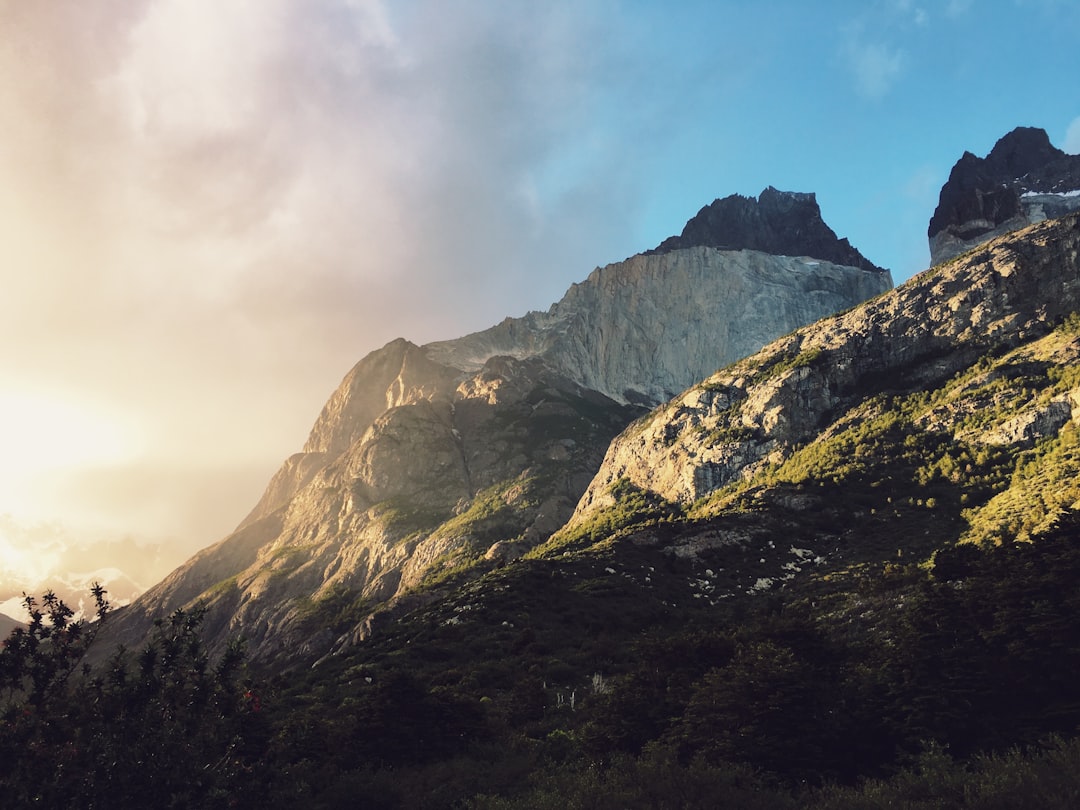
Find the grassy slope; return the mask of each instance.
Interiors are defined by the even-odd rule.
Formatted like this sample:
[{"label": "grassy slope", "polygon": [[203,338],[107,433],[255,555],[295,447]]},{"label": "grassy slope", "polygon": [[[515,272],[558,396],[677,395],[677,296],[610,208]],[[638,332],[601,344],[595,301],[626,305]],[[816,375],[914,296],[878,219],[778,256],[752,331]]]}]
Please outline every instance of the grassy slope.
[{"label": "grassy slope", "polygon": [[[659,766],[722,781],[743,766],[790,785],[891,774],[936,741],[963,757],[1029,743],[1080,724],[1080,696],[1066,678],[1080,649],[1074,589],[1080,558],[1074,550],[1078,436],[1073,425],[1029,448],[988,445],[979,438],[1026,409],[1077,386],[1075,367],[1055,361],[1078,334],[1075,320],[1034,346],[982,360],[935,391],[895,391],[869,398],[838,417],[832,430],[779,466],[682,511],[622,484],[613,509],[530,558],[470,580],[383,636],[282,689],[301,716],[320,718],[347,738],[363,732],[364,710],[379,685],[406,679],[432,715],[446,720],[427,729],[426,746],[394,763],[375,748],[365,766],[335,756],[327,734],[318,748],[336,776],[366,782],[382,772],[373,764],[408,766],[420,783],[448,762],[473,777],[458,782],[459,794],[527,795],[522,806],[535,806],[560,771],[578,774],[561,789],[587,791],[588,774],[566,763],[620,761],[628,774]],[[826,806],[856,806],[850,793],[814,794]],[[279,755],[288,760],[301,742],[284,736]],[[890,781],[922,778],[916,765]],[[962,762],[940,780],[960,780]],[[387,795],[402,795],[391,779]]]}]

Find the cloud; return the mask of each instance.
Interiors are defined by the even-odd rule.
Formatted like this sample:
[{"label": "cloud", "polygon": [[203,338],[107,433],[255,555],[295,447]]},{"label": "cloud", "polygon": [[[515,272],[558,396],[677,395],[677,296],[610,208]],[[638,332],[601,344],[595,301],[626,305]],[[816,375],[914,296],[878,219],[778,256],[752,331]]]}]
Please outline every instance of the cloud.
[{"label": "cloud", "polygon": [[882,8],[872,7],[842,28],[840,54],[854,81],[856,90],[863,97],[872,100],[879,100],[889,93],[904,71],[907,61],[906,53],[902,48],[893,44],[886,38],[890,31],[898,26],[904,26],[910,21],[921,28],[927,19],[921,8],[914,7],[910,0],[899,0],[892,5]]},{"label": "cloud", "polygon": [[[80,521],[126,514],[133,532],[186,538],[182,555],[217,538],[242,518],[279,461],[298,447],[334,385],[360,357],[400,334],[418,342],[451,337],[498,322],[512,306],[544,308],[597,264],[623,257],[633,225],[634,171],[646,141],[634,132],[653,125],[659,96],[616,107],[606,101],[641,85],[633,54],[640,40],[603,1],[526,6],[464,0],[453,7],[430,0],[401,5],[368,0],[123,0],[106,5],[0,2],[5,34],[0,40],[0,225],[0,341],[21,348],[0,358],[4,381],[56,401],[32,412],[29,435],[67,436],[87,418],[51,431],[72,410],[101,415],[96,423],[128,426],[139,441],[123,458],[65,459],[63,447],[34,463],[35,494],[0,502],[0,511],[69,512]],[[234,508],[177,494],[182,485],[206,496],[200,478],[236,498]],[[147,506],[146,483],[163,482]]]},{"label": "cloud", "polygon": [[872,100],[878,100],[887,95],[900,76],[905,65],[906,57],[902,50],[881,42],[864,41],[860,36],[848,40],[845,51],[845,55],[854,77],[857,91],[863,96]]},{"label": "cloud", "polygon": [[1071,154],[1080,154],[1080,117],[1076,117],[1068,126],[1064,140],[1062,150]]},{"label": "cloud", "polygon": [[24,524],[5,514],[0,514],[0,613],[22,620],[26,619],[23,605],[24,593],[39,599],[49,589],[74,609],[88,610],[92,609],[91,585],[96,582],[107,588],[109,601],[115,605],[125,604],[137,596],[150,584],[166,574],[168,557],[160,545],[140,543],[131,538],[88,537],[58,523]]}]

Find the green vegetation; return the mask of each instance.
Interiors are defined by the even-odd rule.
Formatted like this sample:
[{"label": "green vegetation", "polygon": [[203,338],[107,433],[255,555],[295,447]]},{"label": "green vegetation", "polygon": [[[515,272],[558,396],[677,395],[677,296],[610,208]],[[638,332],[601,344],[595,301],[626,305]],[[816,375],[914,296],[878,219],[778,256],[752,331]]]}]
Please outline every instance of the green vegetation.
[{"label": "green vegetation", "polygon": [[1080,598],[1074,586],[1080,571],[1080,515],[1069,512],[1030,541],[980,549],[969,544],[942,548],[931,561],[858,566],[843,577],[793,587],[782,598],[707,610],[694,605],[675,613],[671,608],[694,564],[662,559],[642,549],[632,553],[580,553],[562,562],[538,560],[496,571],[354,654],[290,684],[277,708],[276,733],[268,751],[278,801],[337,808],[359,793],[375,806],[508,808],[564,805],[572,807],[1000,807],[1025,795],[1040,796],[1040,806],[1067,807],[1074,794],[1080,744],[1070,736],[1080,722]]},{"label": "green vegetation", "polygon": [[602,541],[610,543],[634,530],[676,520],[681,514],[681,507],[634,485],[629,479],[623,478],[612,484],[609,489],[609,494],[614,500],[614,504],[598,509],[569,529],[565,529],[553,535],[549,541],[530,552],[528,558],[538,558],[550,556],[556,553],[566,553]]},{"label": "green vegetation", "polygon": [[[496,808],[983,808],[1076,806],[1080,782],[1080,432],[1073,421],[1006,443],[999,436],[1080,384],[1074,352],[1080,317],[1073,316],[1049,336],[1012,351],[990,352],[930,391],[898,375],[837,410],[817,439],[777,455],[774,463],[685,509],[623,479],[611,484],[608,504],[511,565],[483,559],[490,543],[520,537],[560,473],[560,462],[537,459],[527,475],[486,486],[455,516],[388,501],[372,509],[405,543],[433,536],[447,545],[422,586],[423,605],[351,650],[286,674],[264,673],[257,687],[234,645],[220,661],[210,661],[199,639],[201,609],[160,620],[154,638],[137,654],[119,650],[97,671],[79,664],[109,611],[98,589],[98,624],[82,623],[52,594],[0,651],[0,783],[5,807],[146,806]],[[531,426],[534,447],[596,426],[590,404],[538,390],[528,407],[551,409]],[[344,632],[370,609],[357,591],[340,585],[301,606],[312,628]],[[819,361],[816,353],[779,353],[765,370],[770,375]],[[736,423],[738,405],[721,418],[711,440],[753,439],[723,426]],[[301,549],[286,550],[278,561],[287,571]]]},{"label": "green vegetation", "polygon": [[438,524],[445,517],[439,512],[428,508],[418,507],[415,502],[405,498],[395,498],[378,503],[371,507],[372,518],[386,527],[389,532],[403,538],[402,542],[418,537]]},{"label": "green vegetation", "polygon": [[[216,664],[207,658],[197,637],[201,612],[178,613],[160,623],[155,639],[138,655],[119,651],[101,672],[84,672],[77,664],[97,625],[78,624],[54,597],[30,629],[11,638],[0,653],[4,806],[130,806],[165,799],[175,806],[349,807],[457,807],[755,807],[764,808],[1005,807],[1028,795],[1046,807],[1070,807],[1080,767],[1080,744],[1072,736],[1080,721],[1080,591],[1080,515],[1067,509],[1020,543],[945,545],[928,560],[882,562],[826,568],[776,594],[708,607],[688,592],[705,563],[674,558],[648,547],[599,545],[555,559],[537,559],[489,572],[344,657],[257,687],[244,678],[237,647]],[[354,598],[342,588],[319,602],[324,621],[351,611]],[[623,482],[617,492],[624,501],[642,497]]]},{"label": "green vegetation", "polygon": [[134,656],[120,647],[98,672],[80,664],[109,610],[103,589],[95,586],[96,622],[74,621],[71,609],[49,592],[39,605],[32,596],[25,599],[32,618],[28,628],[15,630],[0,649],[0,792],[5,807],[93,808],[174,807],[231,807],[238,796],[255,802],[263,795],[261,786],[253,777],[266,736],[260,696],[243,678],[241,647],[233,644],[217,662],[210,662],[197,635],[204,611],[177,611],[167,619],[159,620],[153,638]]},{"label": "green vegetation", "polygon": [[354,626],[372,610],[370,604],[359,592],[337,582],[317,598],[304,600],[298,607],[308,625],[314,630],[329,629],[337,635]]},{"label": "green vegetation", "polygon": [[[437,533],[449,537],[459,537],[472,536],[482,541],[514,538],[524,527],[520,514],[521,510],[533,508],[537,505],[536,487],[534,479],[513,479],[498,483],[476,494],[466,510],[438,526]],[[507,496],[511,490],[515,490],[512,506]]]},{"label": "green vegetation", "polygon": [[1080,506],[1080,438],[1075,423],[1068,423],[1055,438],[1043,442],[1030,452],[1021,454],[1008,488],[980,508],[968,510],[964,514],[971,527],[963,538],[969,542],[1001,544],[1013,539],[1027,540],[1044,529],[1068,510]]}]

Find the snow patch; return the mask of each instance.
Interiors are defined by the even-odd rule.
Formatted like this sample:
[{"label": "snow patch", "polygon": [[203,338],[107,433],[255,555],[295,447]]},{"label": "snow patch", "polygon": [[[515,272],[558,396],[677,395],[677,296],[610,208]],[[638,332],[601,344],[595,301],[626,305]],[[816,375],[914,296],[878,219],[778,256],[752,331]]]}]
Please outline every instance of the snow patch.
[{"label": "snow patch", "polygon": [[1080,189],[1064,192],[1053,192],[1027,191],[1021,194],[1021,198],[1028,198],[1045,196],[1065,198],[1080,197]]}]

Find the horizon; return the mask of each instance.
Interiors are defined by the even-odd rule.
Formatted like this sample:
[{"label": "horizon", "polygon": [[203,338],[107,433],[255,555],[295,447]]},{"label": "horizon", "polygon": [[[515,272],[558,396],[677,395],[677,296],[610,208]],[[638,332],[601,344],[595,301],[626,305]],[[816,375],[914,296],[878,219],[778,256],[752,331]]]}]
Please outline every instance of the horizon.
[{"label": "horizon", "polygon": [[470,0],[450,11],[428,0],[401,3],[279,0],[125,0],[108,8],[0,1],[1,122],[0,259],[5,287],[0,404],[0,612],[25,589],[51,582],[75,589],[100,569],[117,568],[132,580],[117,600],[153,584],[195,552],[223,538],[248,513],[281,461],[299,449],[329,394],[361,357],[399,336],[420,344],[464,335],[551,304],[592,270],[654,247],[712,201],[733,194],[757,197],[765,187],[815,194],[825,223],[900,284],[929,265],[926,229],[949,171],[966,150],[981,157],[1016,126],[1040,127],[1065,152],[1080,153],[1080,100],[1069,80],[1080,72],[1080,8],[1055,0],[835,3],[822,10],[800,4],[559,2],[538,7]]}]

